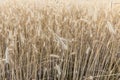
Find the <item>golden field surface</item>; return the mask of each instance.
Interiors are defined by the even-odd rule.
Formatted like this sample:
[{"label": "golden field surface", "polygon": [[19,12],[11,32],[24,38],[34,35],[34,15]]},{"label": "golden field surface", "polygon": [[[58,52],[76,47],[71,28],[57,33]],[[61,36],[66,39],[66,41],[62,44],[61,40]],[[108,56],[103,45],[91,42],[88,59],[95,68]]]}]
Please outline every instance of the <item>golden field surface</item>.
[{"label": "golden field surface", "polygon": [[120,78],[120,7],[119,0],[113,0],[115,1],[109,0],[104,1],[92,0],[5,0],[3,1],[1,0],[0,5],[0,80],[119,80]]}]

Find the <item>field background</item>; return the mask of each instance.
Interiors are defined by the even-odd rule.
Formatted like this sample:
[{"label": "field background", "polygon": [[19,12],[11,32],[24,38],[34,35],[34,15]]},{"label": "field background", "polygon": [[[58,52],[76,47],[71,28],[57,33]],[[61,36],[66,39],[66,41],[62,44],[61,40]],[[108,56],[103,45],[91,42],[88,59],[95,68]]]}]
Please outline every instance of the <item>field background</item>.
[{"label": "field background", "polygon": [[[0,80],[119,80],[120,78],[120,7],[119,0],[113,0],[115,1],[107,0],[4,0],[0,0],[0,58]],[[117,2],[119,4],[113,4]]]}]

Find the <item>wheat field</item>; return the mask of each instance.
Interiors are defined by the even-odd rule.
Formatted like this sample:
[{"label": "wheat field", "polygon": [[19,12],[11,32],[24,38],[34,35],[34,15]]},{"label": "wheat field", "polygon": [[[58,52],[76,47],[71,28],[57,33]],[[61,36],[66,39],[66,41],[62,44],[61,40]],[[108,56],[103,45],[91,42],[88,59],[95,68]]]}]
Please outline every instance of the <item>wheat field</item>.
[{"label": "wheat field", "polygon": [[109,0],[104,1],[90,0],[50,0],[5,0],[0,3],[0,80],[120,80],[120,4],[114,4]]}]

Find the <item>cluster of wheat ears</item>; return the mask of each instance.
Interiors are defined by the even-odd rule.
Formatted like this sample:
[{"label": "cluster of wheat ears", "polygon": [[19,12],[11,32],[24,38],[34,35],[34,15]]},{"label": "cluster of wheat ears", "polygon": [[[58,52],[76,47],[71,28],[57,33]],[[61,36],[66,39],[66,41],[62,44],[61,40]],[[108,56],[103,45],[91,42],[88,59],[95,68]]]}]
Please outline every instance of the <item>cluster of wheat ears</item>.
[{"label": "cluster of wheat ears", "polygon": [[8,0],[1,2],[0,7],[0,80],[119,80],[120,76],[120,13],[117,7],[110,7],[109,3],[101,3],[85,1],[63,0],[21,0]]}]

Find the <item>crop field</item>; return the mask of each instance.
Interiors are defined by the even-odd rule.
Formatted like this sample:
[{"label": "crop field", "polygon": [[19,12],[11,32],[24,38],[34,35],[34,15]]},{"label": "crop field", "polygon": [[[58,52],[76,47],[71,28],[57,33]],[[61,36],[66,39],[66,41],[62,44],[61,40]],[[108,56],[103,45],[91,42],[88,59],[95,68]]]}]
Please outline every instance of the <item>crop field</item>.
[{"label": "crop field", "polygon": [[120,80],[120,7],[119,0],[88,0],[4,0],[0,0],[0,80]]}]

